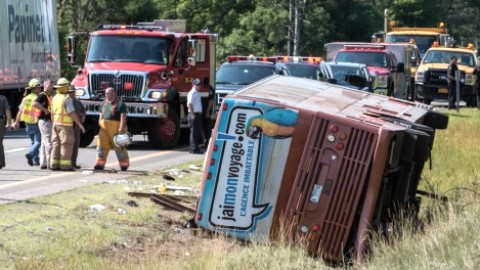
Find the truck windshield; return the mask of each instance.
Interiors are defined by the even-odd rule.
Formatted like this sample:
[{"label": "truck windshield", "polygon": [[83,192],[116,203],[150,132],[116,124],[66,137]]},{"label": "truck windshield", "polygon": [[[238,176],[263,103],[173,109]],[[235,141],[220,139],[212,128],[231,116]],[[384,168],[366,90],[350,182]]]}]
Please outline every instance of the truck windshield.
[{"label": "truck windshield", "polygon": [[291,75],[292,76],[313,79],[317,80],[319,75],[319,67],[317,63],[317,65],[301,64],[289,63],[284,64],[286,65]]},{"label": "truck windshield", "polygon": [[391,43],[407,43],[412,39],[414,39],[417,46],[419,50],[421,55],[423,56],[426,52],[432,45],[434,41],[439,41],[439,40],[438,36],[434,35],[404,35],[388,34],[386,38],[386,42]]},{"label": "truck windshield", "polygon": [[216,78],[216,84],[227,84],[244,85],[248,85],[252,83],[267,77],[275,74],[275,69],[273,66],[253,65],[224,65],[217,71]]},{"label": "truck windshield", "polygon": [[[355,75],[366,78],[366,75],[362,69],[358,67],[340,66],[342,65],[336,66],[338,65],[330,65],[331,70],[334,78],[339,85],[352,86],[350,83],[345,80],[346,75]],[[359,87],[354,87],[357,88]]]},{"label": "truck windshield", "polygon": [[138,62],[156,64],[167,64],[171,56],[167,53],[168,43],[168,38],[131,36],[111,35],[99,35],[92,37],[87,57],[87,62]]},{"label": "truck windshield", "polygon": [[388,67],[387,62],[386,55],[381,52],[370,52],[348,51],[340,51],[337,55],[335,62],[347,62],[364,64],[367,66]]},{"label": "truck windshield", "polygon": [[430,50],[425,56],[423,62],[424,63],[443,63],[448,64],[453,56],[455,56],[459,59],[458,63],[459,65],[463,65],[471,67],[475,67],[475,62],[473,54],[455,52],[451,51]]}]

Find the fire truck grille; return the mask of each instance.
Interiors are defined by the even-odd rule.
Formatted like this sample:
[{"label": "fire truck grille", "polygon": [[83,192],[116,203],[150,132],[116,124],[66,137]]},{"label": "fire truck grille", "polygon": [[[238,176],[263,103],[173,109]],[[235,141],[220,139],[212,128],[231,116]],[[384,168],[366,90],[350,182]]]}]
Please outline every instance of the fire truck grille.
[{"label": "fire truck grille", "polygon": [[92,93],[96,95],[103,94],[104,90],[108,87],[113,87],[116,91],[118,96],[125,98],[137,98],[142,96],[142,90],[144,89],[145,81],[145,77],[142,75],[137,75],[123,74],[117,77],[112,74],[90,74],[90,85]]},{"label": "fire truck grille", "polygon": [[[294,209],[294,218],[300,227],[306,226],[310,228],[317,226],[317,236],[309,245],[309,251],[330,260],[339,260],[343,255],[355,216],[357,212],[359,201],[367,181],[375,146],[376,134],[351,127],[342,127],[334,136],[344,132],[347,136],[343,149],[338,150],[337,146],[338,140],[331,142],[326,138],[333,133],[329,129],[333,122],[319,118],[314,118],[309,136],[296,180],[296,186],[289,203]],[[314,197],[314,192],[321,185],[322,191],[316,204]]]}]

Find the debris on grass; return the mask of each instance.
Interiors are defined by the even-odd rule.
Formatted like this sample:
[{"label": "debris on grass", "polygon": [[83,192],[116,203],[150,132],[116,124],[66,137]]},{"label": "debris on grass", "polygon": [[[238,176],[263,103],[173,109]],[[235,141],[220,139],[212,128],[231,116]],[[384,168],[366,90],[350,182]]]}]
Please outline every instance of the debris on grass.
[{"label": "debris on grass", "polygon": [[91,205],[89,206],[90,210],[97,211],[103,211],[105,208],[106,207],[101,204],[94,204],[96,205]]},{"label": "debris on grass", "polygon": [[124,179],[120,179],[118,180],[109,180],[105,181],[105,183],[112,184],[126,184],[130,183],[126,180]]},{"label": "debris on grass", "polygon": [[200,167],[193,164],[192,163],[189,167],[190,170],[199,171],[202,169]]}]

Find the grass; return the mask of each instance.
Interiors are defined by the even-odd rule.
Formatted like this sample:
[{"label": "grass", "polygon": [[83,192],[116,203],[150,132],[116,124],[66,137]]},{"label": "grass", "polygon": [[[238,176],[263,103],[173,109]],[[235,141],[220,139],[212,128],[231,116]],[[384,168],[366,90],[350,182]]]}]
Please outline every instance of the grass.
[{"label": "grass", "polygon": [[[53,195],[0,206],[0,269],[213,269],[330,269],[324,263],[308,256],[302,247],[295,246],[285,240],[266,243],[245,243],[221,236],[204,235],[201,231],[184,229],[183,225],[192,215],[167,210],[147,199],[128,196],[127,191],[147,192],[163,183],[183,185],[198,188],[201,172],[189,169],[190,163],[179,167],[183,172],[183,177],[176,176],[175,182],[168,182],[162,178],[167,171],[154,172],[147,176],[129,178],[127,182],[103,183]],[[402,234],[389,240],[373,235],[371,254],[366,261],[350,266],[351,269],[480,269],[480,206],[479,202],[480,152],[480,112],[475,109],[463,109],[458,113],[450,113],[450,121],[448,130],[437,131],[432,158],[432,171],[426,165],[421,184],[421,189],[450,197],[446,208],[438,208],[438,201],[423,198],[421,215],[427,221],[420,233],[408,221],[403,224]],[[102,211],[91,211],[90,205],[101,204],[106,208]],[[134,208],[128,204],[134,200],[139,206]],[[123,209],[127,214],[119,214],[118,209]],[[201,167],[202,160],[193,163]]]}]

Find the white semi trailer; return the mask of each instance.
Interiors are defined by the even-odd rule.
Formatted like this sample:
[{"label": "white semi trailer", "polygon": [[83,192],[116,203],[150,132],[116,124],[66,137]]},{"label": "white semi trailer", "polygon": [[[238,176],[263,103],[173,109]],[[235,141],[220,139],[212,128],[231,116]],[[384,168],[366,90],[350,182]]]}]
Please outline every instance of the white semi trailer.
[{"label": "white semi trailer", "polygon": [[31,78],[50,79],[55,82],[60,76],[60,57],[59,40],[57,26],[56,1],[50,0],[0,0],[0,94],[4,95],[8,98],[10,105],[14,108],[20,103],[22,95],[23,89]]}]

